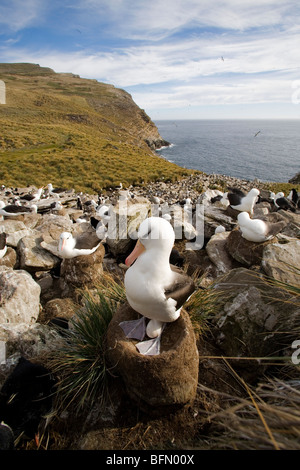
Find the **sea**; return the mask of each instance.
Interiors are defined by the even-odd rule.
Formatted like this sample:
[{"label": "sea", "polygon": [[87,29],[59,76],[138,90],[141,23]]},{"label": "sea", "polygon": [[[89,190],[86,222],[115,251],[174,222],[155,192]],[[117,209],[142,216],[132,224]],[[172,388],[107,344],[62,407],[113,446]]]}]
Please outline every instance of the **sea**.
[{"label": "sea", "polygon": [[166,159],[188,169],[200,170],[209,174],[220,174],[245,179],[250,181],[257,179],[263,182],[286,182],[300,171],[300,120],[224,120],[162,120],[154,121],[162,138],[169,142],[170,146],[161,148],[157,153]]}]

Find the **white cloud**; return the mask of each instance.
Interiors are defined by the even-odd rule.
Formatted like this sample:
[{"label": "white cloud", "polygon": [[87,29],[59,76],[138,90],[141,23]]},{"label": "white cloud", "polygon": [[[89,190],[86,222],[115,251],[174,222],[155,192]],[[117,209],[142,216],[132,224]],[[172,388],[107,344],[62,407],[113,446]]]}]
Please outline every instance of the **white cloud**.
[{"label": "white cloud", "polygon": [[[24,42],[22,50],[14,41],[21,43],[23,27],[46,24],[49,11],[53,12],[61,3],[57,0],[50,2],[46,0],[12,0],[0,3],[0,23],[14,31],[20,31],[17,36],[9,35],[0,48],[0,61],[15,62],[31,62],[52,68],[57,72],[71,72],[86,78],[98,79],[130,91],[138,105],[147,110],[158,109],[163,107],[175,109],[184,106],[195,106],[244,103],[290,102],[292,80],[300,80],[300,28],[296,20],[300,8],[291,0],[215,0],[162,0],[79,0],[62,4],[68,15],[68,20],[61,18],[56,23],[48,23],[53,32],[58,24],[61,32],[65,29],[69,31],[79,26],[83,32],[89,31],[89,46],[64,49],[63,42],[56,47],[37,44],[36,49],[27,49]],[[114,45],[110,49],[110,39]]]},{"label": "white cloud", "polygon": [[42,17],[47,5],[44,0],[5,0],[0,2],[0,22],[2,33],[6,31],[13,32],[19,31],[23,29],[36,24],[36,22],[42,21]]},{"label": "white cloud", "polygon": [[150,0],[100,0],[84,0],[74,4],[81,16],[82,23],[87,16],[92,23],[101,25],[107,30],[112,27],[114,35],[130,38],[156,41],[183,28],[196,26],[220,28],[231,30],[246,30],[250,28],[273,26],[279,24],[283,25],[295,20],[295,12],[299,9],[293,0],[213,0],[176,0]]}]

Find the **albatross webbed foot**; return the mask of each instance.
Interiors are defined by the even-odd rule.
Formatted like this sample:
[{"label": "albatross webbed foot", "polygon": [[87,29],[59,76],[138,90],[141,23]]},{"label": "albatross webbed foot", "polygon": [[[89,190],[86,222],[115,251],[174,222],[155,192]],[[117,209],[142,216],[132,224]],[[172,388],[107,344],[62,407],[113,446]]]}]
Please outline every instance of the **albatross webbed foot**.
[{"label": "albatross webbed foot", "polygon": [[136,347],[141,354],[144,355],[159,355],[160,353],[160,344],[161,336],[159,335],[158,337],[145,341],[137,343]]},{"label": "albatross webbed foot", "polygon": [[[147,331],[148,336],[151,335],[149,340],[137,343],[136,347],[141,354],[146,355],[159,355],[160,353],[161,336],[163,331],[165,327],[165,323],[160,322],[155,320],[151,320],[148,324],[146,331]],[[148,328],[150,323],[152,325]]]},{"label": "albatross webbed foot", "polygon": [[146,332],[146,324],[145,317],[142,316],[140,319],[121,322],[119,325],[122,329],[124,332],[126,337],[129,338],[136,339],[141,341],[144,339]]}]

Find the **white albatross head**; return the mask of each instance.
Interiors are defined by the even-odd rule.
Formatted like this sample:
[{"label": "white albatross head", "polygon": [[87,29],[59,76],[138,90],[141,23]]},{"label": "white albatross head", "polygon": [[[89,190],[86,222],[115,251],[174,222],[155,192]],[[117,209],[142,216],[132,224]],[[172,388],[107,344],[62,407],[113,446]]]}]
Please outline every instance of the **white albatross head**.
[{"label": "white albatross head", "polygon": [[138,232],[138,240],[134,249],[130,255],[126,258],[125,263],[129,267],[145,250],[152,253],[154,257],[155,254],[164,255],[169,257],[175,240],[175,233],[170,223],[165,219],[158,217],[150,217],[141,222]]}]

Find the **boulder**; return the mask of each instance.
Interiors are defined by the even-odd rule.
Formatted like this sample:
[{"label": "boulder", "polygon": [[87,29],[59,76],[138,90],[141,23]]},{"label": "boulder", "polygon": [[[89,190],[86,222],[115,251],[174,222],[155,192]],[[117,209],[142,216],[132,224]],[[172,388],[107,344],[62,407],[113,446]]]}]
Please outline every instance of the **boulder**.
[{"label": "boulder", "polygon": [[18,358],[22,355],[29,358],[37,358],[47,354],[51,351],[54,351],[63,344],[60,334],[55,330],[57,329],[38,323],[31,324],[23,323],[19,323],[17,324],[0,324],[0,340],[6,345],[6,355],[5,362],[8,367],[10,363],[14,364]]},{"label": "boulder", "polygon": [[40,288],[38,284],[33,279],[30,274],[23,270],[14,270],[11,268],[4,266],[0,266],[0,323],[21,323],[23,322],[29,324],[36,322],[39,314]]},{"label": "boulder", "polygon": [[289,243],[276,243],[266,246],[263,251],[262,264],[263,269],[267,275],[279,281],[297,286],[299,287],[300,283],[300,273],[299,269],[300,263],[300,240],[294,239],[290,239]]},{"label": "boulder", "polygon": [[287,236],[294,238],[300,238],[300,213],[294,213],[290,211],[279,210],[277,214],[281,216],[281,218],[285,219],[287,223],[286,227],[281,231],[281,233]]},{"label": "boulder", "polygon": [[137,341],[126,338],[119,324],[122,321],[137,319],[139,315],[126,303],[117,310],[108,328],[106,344],[106,351],[107,359],[114,373],[122,377],[128,394],[145,411],[151,414],[155,414],[173,410],[193,401],[195,397],[197,388],[199,357],[194,332],[188,314],[182,309],[180,317],[174,322],[166,324],[161,340],[161,354],[153,356],[145,356],[140,354],[134,345]]},{"label": "boulder", "polygon": [[46,323],[56,317],[62,317],[69,320],[74,316],[75,309],[79,307],[74,303],[72,299],[68,298],[56,298],[48,301],[45,305],[38,320],[40,320]]},{"label": "boulder", "polygon": [[210,204],[204,204],[204,236],[206,239],[211,237],[215,234],[215,230],[220,224],[224,227],[226,231],[230,231],[236,226],[236,221],[222,209]]}]

